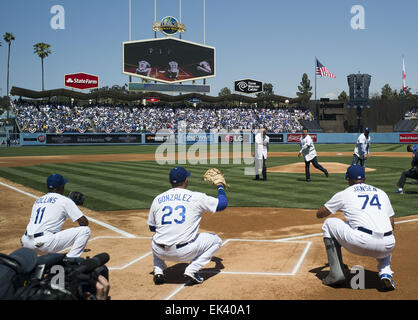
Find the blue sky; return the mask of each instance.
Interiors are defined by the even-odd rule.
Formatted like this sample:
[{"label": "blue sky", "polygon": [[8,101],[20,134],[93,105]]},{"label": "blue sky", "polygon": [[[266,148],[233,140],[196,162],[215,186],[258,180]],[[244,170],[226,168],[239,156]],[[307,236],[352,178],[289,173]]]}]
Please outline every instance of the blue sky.
[{"label": "blue sky", "polygon": [[[317,98],[327,96],[332,97],[344,90],[348,92],[347,75],[358,71],[372,75],[370,93],[379,92],[385,82],[398,91],[401,86],[402,55],[405,56],[407,84],[415,94],[418,90],[418,43],[417,39],[418,23],[418,0],[395,1],[381,0],[302,0],[298,1],[282,0],[206,0],[206,44],[216,47],[217,76],[206,81],[211,87],[210,95],[217,95],[221,88],[228,87],[233,90],[233,80],[249,78],[272,83],[276,94],[294,97],[303,73],[307,73],[314,88],[314,60],[316,56],[337,78],[317,78]],[[48,42],[52,47],[52,55],[45,60],[45,89],[64,88],[64,73],[83,72],[99,75],[101,86],[128,83],[128,77],[122,74],[122,41],[129,41],[128,0],[14,0],[2,1],[0,13],[0,35],[11,31],[17,39],[12,44],[11,85],[41,91],[41,61],[33,52],[33,43]],[[182,0],[182,21],[188,29],[183,35],[184,40],[203,43],[203,0]],[[152,24],[154,20],[154,0],[133,0],[133,40],[153,39]],[[179,0],[157,0],[157,20],[169,15],[179,17]],[[50,12],[53,5],[62,5],[65,10],[65,30],[53,30],[49,24],[53,16]],[[353,16],[350,11],[354,5],[362,5],[365,10],[365,30],[353,30],[350,23]],[[1,96],[6,93],[7,44],[0,47],[0,80]]]}]

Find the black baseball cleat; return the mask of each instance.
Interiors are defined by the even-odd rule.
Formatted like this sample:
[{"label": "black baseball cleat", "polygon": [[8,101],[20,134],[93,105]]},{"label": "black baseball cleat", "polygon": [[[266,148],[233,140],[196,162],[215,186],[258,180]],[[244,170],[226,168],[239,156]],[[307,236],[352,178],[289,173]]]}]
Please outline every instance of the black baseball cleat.
[{"label": "black baseball cleat", "polygon": [[328,178],[329,174],[328,175],[328,171],[326,171],[324,172],[326,177]]},{"label": "black baseball cleat", "polygon": [[153,280],[155,284],[156,285],[160,285],[164,283],[165,283],[165,279],[163,274],[155,274],[153,278]]},{"label": "black baseball cleat", "polygon": [[306,182],[310,182],[310,179],[306,179]]},{"label": "black baseball cleat", "polygon": [[383,274],[380,276],[381,282],[382,280],[384,290],[386,291],[390,291],[395,290],[395,284],[391,275],[387,274]]}]

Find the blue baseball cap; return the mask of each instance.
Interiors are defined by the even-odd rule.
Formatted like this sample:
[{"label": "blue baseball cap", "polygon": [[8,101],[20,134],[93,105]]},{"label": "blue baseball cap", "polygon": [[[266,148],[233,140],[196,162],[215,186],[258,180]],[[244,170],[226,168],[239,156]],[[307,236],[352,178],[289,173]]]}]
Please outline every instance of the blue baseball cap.
[{"label": "blue baseball cap", "polygon": [[181,167],[176,167],[171,170],[169,175],[170,183],[172,184],[176,184],[186,180],[186,178],[190,176],[191,174],[191,172],[187,171],[185,168]]},{"label": "blue baseball cap", "polygon": [[348,167],[345,178],[347,179],[354,180],[360,180],[365,178],[365,168],[359,165],[350,165],[352,166]]},{"label": "blue baseball cap", "polygon": [[58,174],[51,174],[47,179],[47,185],[48,189],[50,189],[57,188],[67,183],[68,181],[69,180],[65,180],[62,175]]},{"label": "blue baseball cap", "polygon": [[369,127],[365,127],[364,130],[364,132],[370,132],[370,131]]}]

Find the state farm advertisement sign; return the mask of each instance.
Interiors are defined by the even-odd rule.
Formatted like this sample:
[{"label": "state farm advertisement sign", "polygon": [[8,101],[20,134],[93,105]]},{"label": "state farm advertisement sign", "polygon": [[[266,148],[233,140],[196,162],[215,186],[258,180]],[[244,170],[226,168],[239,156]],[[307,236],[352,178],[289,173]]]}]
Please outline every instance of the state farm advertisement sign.
[{"label": "state farm advertisement sign", "polygon": [[399,134],[399,142],[402,143],[418,143],[418,134]]},{"label": "state farm advertisement sign", "polygon": [[88,74],[84,73],[78,73],[74,74],[71,74],[65,75],[65,86],[77,89],[81,89],[82,90],[87,89],[98,88],[99,84],[99,80],[98,76]]},{"label": "state farm advertisement sign", "polygon": [[[302,136],[302,134],[287,134],[287,142],[299,143]],[[317,141],[317,134],[309,134],[311,137],[314,143],[318,142]]]}]

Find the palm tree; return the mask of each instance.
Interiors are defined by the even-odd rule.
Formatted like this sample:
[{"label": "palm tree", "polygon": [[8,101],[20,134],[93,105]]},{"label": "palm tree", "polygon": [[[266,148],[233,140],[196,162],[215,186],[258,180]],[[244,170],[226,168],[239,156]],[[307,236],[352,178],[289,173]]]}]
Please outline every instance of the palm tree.
[{"label": "palm tree", "polygon": [[9,96],[9,80],[10,62],[10,56],[11,46],[11,42],[15,40],[15,38],[13,34],[8,32],[6,32],[3,37],[4,41],[8,43],[8,57],[7,74],[7,96]]},{"label": "palm tree", "polygon": [[48,57],[51,53],[51,49],[50,51],[51,46],[49,44],[43,43],[38,43],[33,46],[34,48],[34,53],[38,55],[41,59],[42,67],[42,91],[44,91],[44,58]]},{"label": "palm tree", "polygon": [[0,42],[0,48],[2,45],[1,40]]}]

